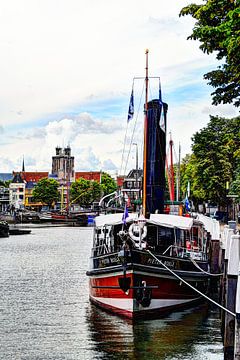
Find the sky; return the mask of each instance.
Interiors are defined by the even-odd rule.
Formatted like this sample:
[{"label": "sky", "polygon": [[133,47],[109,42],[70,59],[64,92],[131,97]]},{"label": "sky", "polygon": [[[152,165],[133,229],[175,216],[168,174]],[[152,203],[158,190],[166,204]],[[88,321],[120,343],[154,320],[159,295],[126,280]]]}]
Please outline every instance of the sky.
[{"label": "sky", "polygon": [[[182,157],[191,152],[192,135],[208,124],[209,114],[227,117],[238,116],[237,110],[231,105],[211,106],[211,88],[203,78],[204,74],[219,65],[213,55],[202,54],[197,41],[186,40],[194,25],[194,20],[187,16],[179,18],[180,9],[193,1],[189,0],[170,0],[166,1],[154,0],[122,0],[118,2],[111,0],[2,0],[0,6],[0,156],[0,172],[21,171],[24,156],[25,171],[51,171],[51,162],[57,146],[64,147],[69,145],[75,158],[75,171],[106,171],[112,174],[121,174],[136,166],[136,149],[141,163],[142,145],[143,103],[141,99],[143,80],[134,81],[135,103],[135,115],[127,127],[128,105],[134,77],[145,77],[145,49],[149,49],[149,76],[161,78],[162,97],[169,107],[168,114],[167,137],[171,131],[176,154],[180,144]],[[153,79],[150,83],[150,96],[156,97],[158,92],[158,82]],[[131,141],[138,145],[129,147]]]}]

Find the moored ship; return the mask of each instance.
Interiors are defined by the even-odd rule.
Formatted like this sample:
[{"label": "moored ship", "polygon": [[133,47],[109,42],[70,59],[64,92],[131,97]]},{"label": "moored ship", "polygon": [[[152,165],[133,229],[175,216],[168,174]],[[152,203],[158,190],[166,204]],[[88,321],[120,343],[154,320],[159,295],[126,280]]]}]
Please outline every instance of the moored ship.
[{"label": "moored ship", "polygon": [[[210,275],[209,270],[209,252],[212,233],[209,224],[210,219],[188,217],[164,214],[165,167],[166,149],[166,118],[168,106],[160,98],[148,102],[148,50],[146,56],[146,71],[145,82],[146,86],[144,111],[145,115],[144,126],[143,183],[142,195],[143,203],[139,213],[128,213],[126,205],[123,213],[101,215],[95,218],[94,238],[90,262],[90,268],[88,272],[91,302],[113,313],[133,319],[143,317],[157,317],[167,312],[191,305],[202,299],[202,295],[208,292]],[[204,225],[208,224],[208,232]]]}]

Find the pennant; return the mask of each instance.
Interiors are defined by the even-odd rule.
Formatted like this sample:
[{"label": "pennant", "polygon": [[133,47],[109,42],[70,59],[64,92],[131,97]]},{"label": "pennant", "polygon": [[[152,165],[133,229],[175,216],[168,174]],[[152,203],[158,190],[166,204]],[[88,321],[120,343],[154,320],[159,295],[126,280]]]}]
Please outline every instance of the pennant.
[{"label": "pennant", "polygon": [[129,217],[128,213],[127,204],[125,204],[125,207],[124,212],[122,217],[122,221],[124,225],[126,225],[126,221],[127,217]]},{"label": "pennant", "polygon": [[127,122],[128,122],[133,118],[134,112],[134,100],[133,87],[132,90],[130,100],[128,112],[128,118]]}]

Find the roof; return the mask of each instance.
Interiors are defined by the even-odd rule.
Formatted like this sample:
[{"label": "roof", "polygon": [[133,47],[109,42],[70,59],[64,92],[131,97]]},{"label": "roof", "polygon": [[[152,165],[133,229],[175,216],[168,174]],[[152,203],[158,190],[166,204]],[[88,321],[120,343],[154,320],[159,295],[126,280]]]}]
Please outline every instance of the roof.
[{"label": "roof", "polygon": [[122,187],[125,179],[125,176],[121,175],[123,176],[117,176],[117,186]]},{"label": "roof", "polygon": [[36,184],[35,182],[29,181],[28,183],[27,181],[26,188],[27,189],[33,189]]},{"label": "roof", "polygon": [[24,181],[20,173],[13,173],[14,176],[11,182],[12,183],[24,183]]},{"label": "roof", "polygon": [[77,180],[81,178],[82,178],[86,180],[94,180],[100,182],[101,176],[101,172],[99,171],[97,172],[75,172],[75,180]]},{"label": "roof", "polygon": [[48,172],[21,172],[21,175],[23,179],[27,182],[32,182],[36,183],[37,182],[43,178],[48,178]]}]

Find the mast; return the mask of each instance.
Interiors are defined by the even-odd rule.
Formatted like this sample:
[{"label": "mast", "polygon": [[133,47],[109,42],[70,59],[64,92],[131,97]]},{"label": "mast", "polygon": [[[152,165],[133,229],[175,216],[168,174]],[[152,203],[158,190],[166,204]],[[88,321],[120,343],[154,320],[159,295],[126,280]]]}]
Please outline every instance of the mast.
[{"label": "mast", "polygon": [[173,159],[173,142],[172,137],[170,132],[170,139],[169,143],[170,147],[170,200],[173,201],[174,201],[174,176]]},{"label": "mast", "polygon": [[181,196],[180,193],[180,171],[181,155],[181,147],[179,142],[179,147],[178,162],[178,169],[177,176],[178,174],[177,181],[177,192],[176,199],[178,202]]},{"label": "mast", "polygon": [[144,149],[143,160],[144,158],[143,165],[143,214],[146,218],[146,202],[147,182],[147,120],[148,100],[148,80],[149,82],[148,73],[148,55],[149,51],[147,48],[145,52],[146,56],[146,66],[145,71],[146,69],[145,78],[145,96],[144,115]]}]

